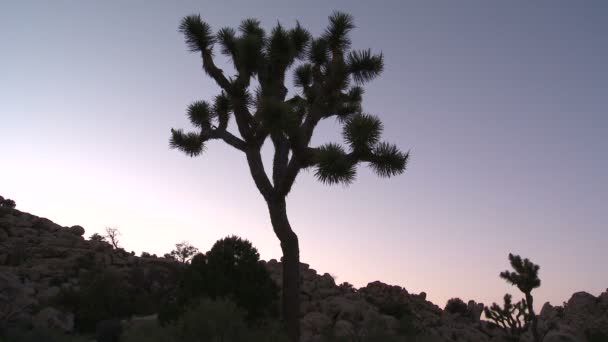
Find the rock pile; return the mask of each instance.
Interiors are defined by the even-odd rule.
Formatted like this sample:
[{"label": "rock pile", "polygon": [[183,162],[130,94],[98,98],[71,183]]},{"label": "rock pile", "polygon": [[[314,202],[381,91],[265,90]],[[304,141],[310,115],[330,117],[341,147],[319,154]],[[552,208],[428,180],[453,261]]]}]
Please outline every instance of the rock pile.
[{"label": "rock pile", "polygon": [[158,258],[140,258],[121,249],[115,249],[109,244],[103,241],[90,241],[83,238],[85,231],[82,226],[62,227],[46,219],[15,210],[0,214],[0,322],[18,321],[29,322],[35,326],[57,328],[66,331],[72,331],[74,327],[74,315],[69,312],[63,312],[56,307],[54,301],[62,291],[79,290],[81,277],[88,272],[103,269],[119,275],[127,283],[132,282],[134,273],[140,275],[139,283],[145,283],[147,288],[141,291],[163,291],[176,283],[176,262]]},{"label": "rock pile", "polygon": [[[150,257],[138,257],[121,249],[116,249],[104,241],[93,241],[84,239],[85,230],[82,226],[63,227],[45,219],[12,209],[0,213],[0,323],[15,320],[25,320],[35,326],[58,328],[65,331],[74,330],[74,314],[57,308],[53,300],[63,291],[78,290],[81,285],[80,276],[100,267],[121,275],[125,281],[140,291],[154,293],[171,291],[178,279],[179,264],[172,260]],[[307,264],[300,264],[302,342],[318,342],[325,336],[342,337],[349,341],[361,340],[364,336],[385,336],[387,341],[391,336],[414,334],[427,336],[429,341],[463,342],[506,341],[502,331],[490,323],[481,319],[484,304],[469,301],[466,313],[450,313],[426,300],[426,293],[414,294],[401,287],[389,285],[376,281],[358,290],[346,283],[338,285],[329,274],[319,274]],[[608,290],[597,297],[584,292],[575,293],[564,306],[544,305],[539,315],[539,328],[544,342],[568,341],[585,342],[608,341]],[[279,288],[282,280],[282,264],[275,259],[264,263]],[[533,341],[527,332],[521,342]],[[138,273],[137,281],[131,276]]]}]

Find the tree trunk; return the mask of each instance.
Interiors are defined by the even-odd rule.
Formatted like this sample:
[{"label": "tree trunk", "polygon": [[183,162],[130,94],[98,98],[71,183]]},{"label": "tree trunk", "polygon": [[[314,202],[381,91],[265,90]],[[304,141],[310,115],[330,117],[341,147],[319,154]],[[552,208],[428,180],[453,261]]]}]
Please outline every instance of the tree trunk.
[{"label": "tree trunk", "polygon": [[269,210],[274,231],[280,242],[283,254],[282,263],[283,270],[282,289],[282,315],[290,342],[299,342],[300,338],[299,313],[300,309],[299,292],[299,245],[297,236],[291,228],[287,215],[285,197],[277,199],[271,199],[268,203]]},{"label": "tree trunk", "polygon": [[537,319],[533,306],[533,298],[531,294],[529,293],[525,293],[525,295],[528,307],[531,323],[531,328],[533,336],[535,342],[540,342],[540,337],[538,333],[537,326]]}]

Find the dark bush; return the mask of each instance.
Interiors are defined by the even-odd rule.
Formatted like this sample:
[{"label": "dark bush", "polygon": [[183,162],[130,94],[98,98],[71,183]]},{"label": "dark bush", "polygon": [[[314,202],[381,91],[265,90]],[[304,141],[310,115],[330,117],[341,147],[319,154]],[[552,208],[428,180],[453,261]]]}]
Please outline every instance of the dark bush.
[{"label": "dark bush", "polygon": [[13,209],[17,206],[16,205],[15,201],[7,198],[5,199],[4,197],[0,196],[0,207],[2,208]]},{"label": "dark bush", "polygon": [[459,298],[453,298],[449,299],[444,309],[446,311],[453,314],[459,314],[462,316],[467,316],[468,314],[468,307],[466,303]]},{"label": "dark bush", "polygon": [[249,322],[257,321],[278,316],[278,288],[271,278],[265,267],[260,261],[257,249],[247,240],[232,236],[216,242],[210,251],[205,254],[197,254],[192,260],[183,274],[175,300],[166,304],[167,308],[162,309],[161,322],[165,323],[177,318],[177,316],[171,317],[185,311],[185,307],[198,298],[208,297],[213,299],[228,298],[245,311]]},{"label": "dark bush", "polygon": [[132,294],[128,285],[120,275],[108,270],[98,269],[89,272],[80,280],[80,290],[63,290],[55,300],[56,304],[73,312],[75,316],[75,326],[78,331],[85,332],[94,332],[98,322],[111,319],[127,317],[134,313],[134,306],[132,302]]}]

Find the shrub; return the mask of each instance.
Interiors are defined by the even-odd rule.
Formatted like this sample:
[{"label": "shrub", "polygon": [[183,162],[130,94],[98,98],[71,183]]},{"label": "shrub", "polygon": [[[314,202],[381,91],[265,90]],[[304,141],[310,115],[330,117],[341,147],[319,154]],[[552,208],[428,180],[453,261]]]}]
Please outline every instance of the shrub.
[{"label": "shrub", "polygon": [[5,199],[4,197],[0,196],[0,208],[14,209],[16,206],[16,205],[15,201],[7,198]]},{"label": "shrub", "polygon": [[128,285],[117,273],[102,269],[90,271],[87,276],[83,276],[80,282],[80,290],[62,290],[55,300],[56,304],[73,312],[75,316],[75,325],[76,329],[82,332],[91,332],[95,330],[97,323],[106,320],[126,317],[134,313],[132,301],[131,302],[132,295],[129,291]]},{"label": "shrub", "polygon": [[468,307],[466,303],[459,298],[453,298],[449,299],[444,309],[446,311],[452,314],[459,314],[462,316],[467,316],[468,314]]},{"label": "shrub", "polygon": [[245,310],[247,320],[251,323],[278,315],[278,288],[271,278],[264,265],[260,262],[258,252],[249,241],[233,236],[217,241],[207,254],[197,254],[192,260],[183,274],[175,300],[166,304],[159,318],[163,324],[175,319],[194,301],[199,298],[208,297],[212,299],[229,298],[239,307]]}]

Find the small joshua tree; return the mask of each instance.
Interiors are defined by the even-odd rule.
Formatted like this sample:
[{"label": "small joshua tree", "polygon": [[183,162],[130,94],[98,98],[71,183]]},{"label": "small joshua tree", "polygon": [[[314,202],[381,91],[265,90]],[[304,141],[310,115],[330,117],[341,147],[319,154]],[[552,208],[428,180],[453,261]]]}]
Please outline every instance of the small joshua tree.
[{"label": "small joshua tree", "polygon": [[504,279],[512,285],[517,286],[520,291],[525,295],[525,304],[531,325],[532,334],[535,342],[540,342],[540,337],[537,330],[537,320],[533,306],[533,297],[531,293],[533,289],[540,287],[541,283],[538,274],[540,267],[532,262],[527,258],[523,259],[520,256],[509,253],[509,261],[515,272],[512,272],[507,270],[500,273],[500,277]]},{"label": "small joshua tree", "polygon": [[503,307],[500,307],[497,303],[493,303],[491,307],[484,308],[484,312],[487,318],[503,329],[512,338],[518,339],[521,333],[528,328],[530,321],[530,317],[527,311],[527,304],[525,298],[514,304],[512,302],[512,296],[509,294],[505,294],[504,299]]},{"label": "small joshua tree", "polygon": [[[354,181],[358,164],[367,163],[381,178],[401,174],[405,169],[409,154],[401,152],[395,145],[380,141],[383,125],[377,116],[363,113],[361,104],[364,84],[380,75],[383,70],[383,54],[374,54],[369,50],[351,50],[350,31],[354,28],[353,17],[336,11],[329,19],[329,25],[320,37],[313,38],[310,33],[298,24],[290,30],[278,23],[268,35],[256,19],[245,19],[237,30],[229,27],[220,29],[216,34],[197,14],[183,18],[180,28],[191,51],[200,53],[204,70],[222,90],[212,103],[197,100],[188,107],[187,116],[197,131],[187,133],[180,129],[171,129],[170,146],[193,156],[201,154],[210,140],[221,140],[244,154],[254,183],[267,204],[273,229],[280,242],[283,254],[282,311],[290,341],[299,341],[299,241],[288,220],[286,199],[300,171],[311,168],[319,181],[326,184],[349,184]],[[342,134],[347,146],[336,143],[329,143],[319,146],[311,146],[311,139],[318,123],[327,118],[335,118],[344,125]],[[220,53],[231,61],[236,71],[235,76],[227,76],[215,63],[214,45],[220,45]],[[274,151],[271,177],[266,173],[261,156],[261,149],[267,139],[271,141]],[[289,70],[293,70],[293,79],[296,91],[288,97],[288,90],[285,84]],[[238,136],[227,130],[231,117],[235,119]]]},{"label": "small joshua tree", "polygon": [[182,263],[189,263],[193,256],[199,253],[199,250],[195,247],[191,245],[187,241],[183,241],[183,242],[175,244],[176,248],[170,252],[170,256],[174,259]]}]

